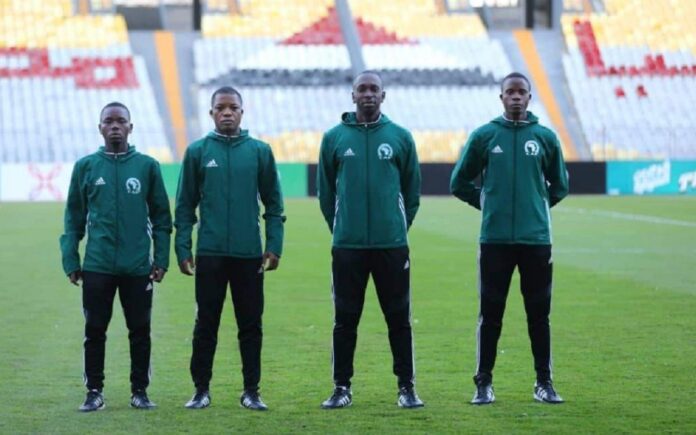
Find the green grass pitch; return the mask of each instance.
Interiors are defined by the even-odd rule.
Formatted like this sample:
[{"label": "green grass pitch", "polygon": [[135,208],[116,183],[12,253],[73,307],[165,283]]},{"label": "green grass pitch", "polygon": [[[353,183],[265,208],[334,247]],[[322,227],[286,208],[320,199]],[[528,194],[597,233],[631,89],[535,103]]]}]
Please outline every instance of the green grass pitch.
[{"label": "green grass pitch", "polygon": [[412,302],[418,390],[427,407],[416,410],[398,410],[386,328],[371,284],[360,327],[355,363],[354,406],[345,410],[323,411],[318,407],[331,391],[330,351],[333,310],[330,289],[330,238],[315,199],[288,200],[285,252],[279,270],[266,276],[262,394],[271,410],[257,414],[239,407],[241,378],[234,320],[229,297],[224,311],[212,384],[212,407],[199,412],[182,408],[193,390],[188,371],[194,310],[193,283],[173,266],[162,284],[156,287],[153,317],[153,376],[149,394],[159,407],[150,413],[129,409],[127,334],[120,307],[116,303],[107,342],[105,395],[108,408],[98,413],[82,414],[76,410],[84,396],[81,373],[83,324],[80,290],[70,285],[62,273],[57,239],[62,230],[62,204],[0,204],[0,380],[0,433],[436,433],[696,433],[696,218],[696,197],[570,197],[553,210],[555,271],[552,328],[554,373],[557,389],[567,402],[556,407],[532,401],[533,368],[517,277],[513,280],[495,369],[496,404],[484,407],[469,406],[475,358],[475,328],[477,312],[476,257],[480,213],[452,198],[425,198],[410,234],[412,261]]}]

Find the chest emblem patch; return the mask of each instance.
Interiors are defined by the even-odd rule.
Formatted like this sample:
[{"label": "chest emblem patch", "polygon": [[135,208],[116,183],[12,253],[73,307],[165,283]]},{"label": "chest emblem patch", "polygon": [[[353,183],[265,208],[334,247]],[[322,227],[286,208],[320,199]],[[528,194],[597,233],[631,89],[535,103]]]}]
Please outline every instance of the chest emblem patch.
[{"label": "chest emblem patch", "polygon": [[380,160],[387,160],[392,158],[393,156],[393,150],[392,148],[389,144],[385,143],[381,143],[377,149],[377,153]]},{"label": "chest emblem patch", "polygon": [[141,191],[141,184],[139,180],[137,178],[131,177],[126,180],[126,187],[127,193],[132,194],[139,194]]},{"label": "chest emblem patch", "polygon": [[530,141],[525,142],[524,147],[525,154],[528,156],[535,156],[539,154],[539,145],[536,141],[532,140],[528,140]]}]

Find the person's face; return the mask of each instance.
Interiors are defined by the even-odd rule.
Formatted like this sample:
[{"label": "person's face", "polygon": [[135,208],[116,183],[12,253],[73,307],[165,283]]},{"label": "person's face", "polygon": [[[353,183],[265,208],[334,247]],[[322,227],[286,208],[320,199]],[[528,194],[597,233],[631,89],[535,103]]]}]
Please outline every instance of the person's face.
[{"label": "person's face", "polygon": [[118,148],[127,143],[128,136],[131,132],[133,127],[130,121],[130,117],[126,108],[115,106],[105,108],[102,112],[99,127],[100,132],[104,139],[105,145],[114,149]]},{"label": "person's face", "polygon": [[220,133],[228,135],[232,135],[237,133],[242,119],[243,111],[242,104],[239,97],[235,94],[217,94],[214,99],[210,114],[214,121],[216,130]]},{"label": "person's face", "polygon": [[508,79],[503,83],[500,98],[504,107],[506,116],[512,119],[516,119],[525,114],[531,97],[529,86],[523,78],[513,77]]},{"label": "person's face", "polygon": [[356,80],[353,86],[352,99],[356,106],[358,112],[368,115],[379,112],[382,103],[385,97],[385,93],[382,88],[382,83],[379,77],[374,74],[361,74]]}]

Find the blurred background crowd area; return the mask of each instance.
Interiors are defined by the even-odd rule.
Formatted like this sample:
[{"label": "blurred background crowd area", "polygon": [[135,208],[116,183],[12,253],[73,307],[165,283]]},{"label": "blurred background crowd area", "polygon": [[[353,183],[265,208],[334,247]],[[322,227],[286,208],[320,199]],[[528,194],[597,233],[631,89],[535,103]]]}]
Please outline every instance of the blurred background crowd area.
[{"label": "blurred background crowd area", "polygon": [[696,1],[688,0],[111,0],[0,0],[0,163],[71,162],[95,150],[102,142],[97,129],[99,111],[109,101],[121,101],[130,107],[134,129],[130,142],[164,163],[180,161],[187,144],[211,130],[210,96],[218,86],[235,86],[244,96],[245,113],[242,127],[271,144],[278,162],[316,163],[322,132],[339,122],[341,113],[353,109],[349,88],[355,74],[366,68],[381,71],[387,95],[382,112],[414,133],[421,162],[454,162],[470,131],[502,113],[499,83],[508,72],[519,71],[531,78],[533,99],[529,109],[558,134],[568,161],[586,161],[696,158],[696,112],[690,107],[696,99]]}]

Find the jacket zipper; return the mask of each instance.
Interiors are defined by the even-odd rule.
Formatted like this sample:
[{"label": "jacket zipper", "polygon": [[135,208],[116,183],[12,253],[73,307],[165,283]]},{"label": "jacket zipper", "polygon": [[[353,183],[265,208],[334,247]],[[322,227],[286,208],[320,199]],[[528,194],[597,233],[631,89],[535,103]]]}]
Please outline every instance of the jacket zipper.
[{"label": "jacket zipper", "polygon": [[517,132],[518,122],[516,121],[514,122],[513,145],[513,159],[512,198],[512,236],[513,244],[515,241],[516,215],[516,176],[517,156],[516,158],[517,150]]},{"label": "jacket zipper", "polygon": [[372,245],[371,244],[370,223],[370,184],[369,180],[370,176],[369,169],[369,157],[370,153],[369,146],[369,133],[368,124],[365,124],[365,145],[366,167],[366,190],[367,204],[366,208],[367,242],[368,246]]},{"label": "jacket zipper", "polygon": [[118,188],[119,184],[118,167],[119,162],[118,159],[118,155],[114,153],[115,177],[115,194],[116,214],[115,218],[116,234],[114,254],[113,265],[113,272],[118,275],[118,271],[116,270],[118,254],[119,238],[119,199]]},{"label": "jacket zipper", "polygon": [[226,202],[227,204],[227,238],[227,253],[230,254],[230,240],[231,230],[230,226],[231,220],[230,211],[231,193],[231,178],[230,180],[231,174],[230,151],[231,147],[229,138],[226,139],[227,157],[227,161],[224,167],[228,168],[226,172],[227,177],[227,181],[226,185],[228,198]]}]

